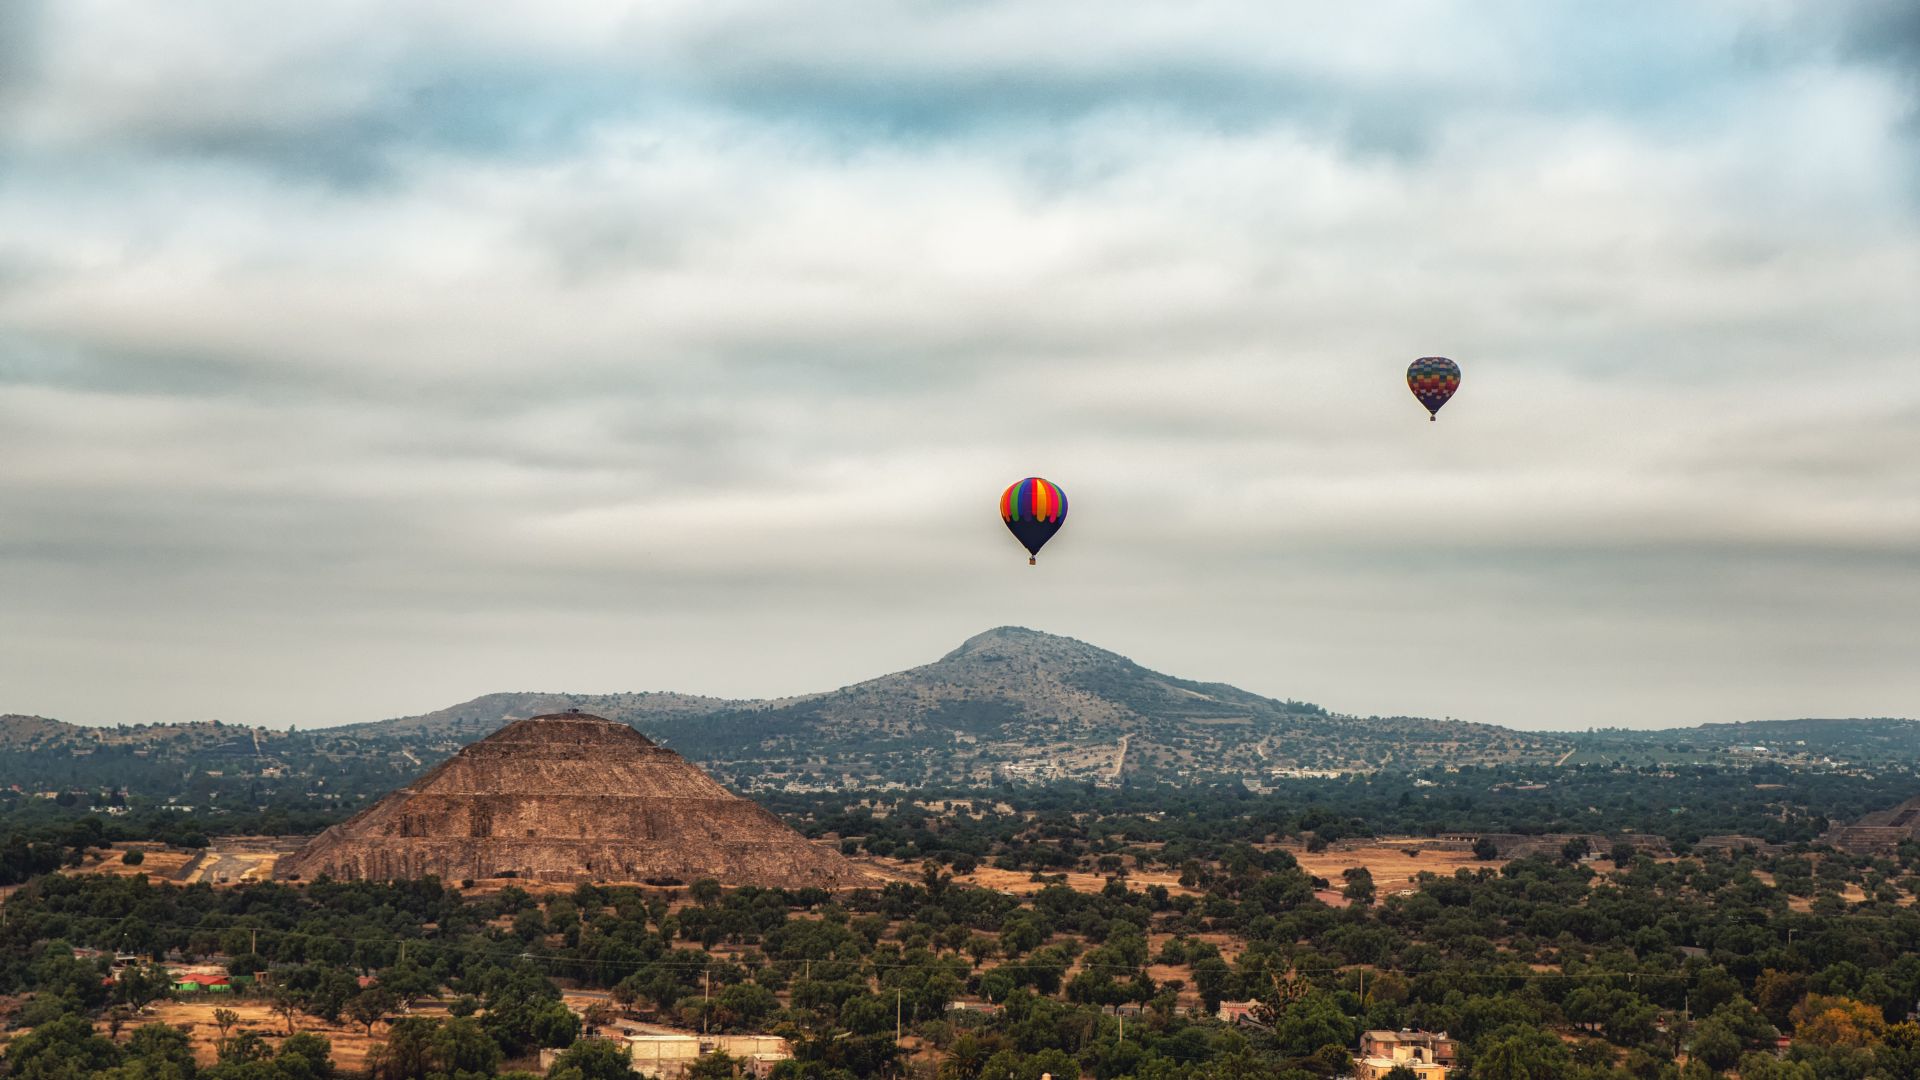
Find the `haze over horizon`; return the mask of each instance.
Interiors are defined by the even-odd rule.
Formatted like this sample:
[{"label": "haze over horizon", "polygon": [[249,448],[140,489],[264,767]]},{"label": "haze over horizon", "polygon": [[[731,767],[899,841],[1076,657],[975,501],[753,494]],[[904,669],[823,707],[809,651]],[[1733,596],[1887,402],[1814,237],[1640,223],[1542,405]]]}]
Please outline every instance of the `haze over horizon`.
[{"label": "haze over horizon", "polygon": [[[338,4],[262,16],[240,0],[167,10],[116,0],[0,6],[0,709],[90,723],[209,719],[308,727],[426,712],[496,690],[675,691],[745,698],[816,692],[931,661],[983,629],[1012,623],[1078,638],[1163,672],[1359,714],[1445,716],[1535,730],[1920,712],[1920,13],[1900,3],[1646,5],[1604,19],[1539,5],[1378,4],[1362,14],[1228,2],[1129,12],[1091,4],[820,5]],[[992,512],[1001,488],[1028,474],[1055,480],[1071,498],[1070,522],[1032,569]],[[1434,424],[1405,391],[1405,364],[1428,353],[1460,360],[1465,383]]]}]

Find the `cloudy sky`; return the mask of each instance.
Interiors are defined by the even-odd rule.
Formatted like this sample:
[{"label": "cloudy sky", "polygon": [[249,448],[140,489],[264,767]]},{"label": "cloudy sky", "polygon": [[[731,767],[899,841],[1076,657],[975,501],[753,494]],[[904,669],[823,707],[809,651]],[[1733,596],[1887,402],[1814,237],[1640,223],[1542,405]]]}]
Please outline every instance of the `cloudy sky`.
[{"label": "cloudy sky", "polygon": [[[682,690],[741,697],[815,691],[932,659],[982,628],[1015,623],[1083,638],[1163,670],[1362,713],[1414,713],[1549,728],[1920,712],[1920,19],[1903,2],[1371,3],[1348,15],[1322,3],[587,2],[13,0],[0,6],[0,709],[95,723],[210,718],[304,727],[425,711],[492,690]],[[995,516],[1000,489],[1034,473],[1068,490],[1073,519],[1034,570]],[[1465,387],[1434,424],[1404,388],[1407,361],[1438,352],[1462,362]]]}]

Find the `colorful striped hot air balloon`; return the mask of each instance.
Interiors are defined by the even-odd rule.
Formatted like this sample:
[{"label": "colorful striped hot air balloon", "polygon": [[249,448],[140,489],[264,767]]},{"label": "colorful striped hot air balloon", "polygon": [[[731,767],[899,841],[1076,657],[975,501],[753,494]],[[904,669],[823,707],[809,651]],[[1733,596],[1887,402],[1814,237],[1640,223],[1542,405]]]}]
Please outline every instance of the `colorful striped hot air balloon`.
[{"label": "colorful striped hot air balloon", "polygon": [[1430,420],[1437,420],[1437,412],[1456,393],[1461,381],[1461,370],[1455,362],[1445,357],[1423,357],[1413,361],[1408,370],[1407,379],[1410,390],[1430,412]]},{"label": "colorful striped hot air balloon", "polygon": [[1037,553],[1060,528],[1065,520],[1068,508],[1066,495],[1059,487],[1044,479],[1030,476],[1010,486],[1003,494],[1000,501],[1001,516],[1008,529],[1030,553],[1030,564],[1037,564]]}]

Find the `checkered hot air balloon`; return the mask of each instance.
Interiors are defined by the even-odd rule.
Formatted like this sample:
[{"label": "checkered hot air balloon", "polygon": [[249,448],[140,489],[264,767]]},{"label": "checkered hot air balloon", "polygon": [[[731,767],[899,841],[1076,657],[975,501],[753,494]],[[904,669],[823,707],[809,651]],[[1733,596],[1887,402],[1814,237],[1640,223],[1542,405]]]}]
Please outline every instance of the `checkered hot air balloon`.
[{"label": "checkered hot air balloon", "polygon": [[1001,496],[1000,509],[1002,520],[1015,537],[1030,553],[1030,564],[1037,564],[1037,553],[1060,528],[1066,519],[1068,506],[1065,494],[1057,485],[1038,477],[1029,477],[1010,486]]},{"label": "checkered hot air balloon", "polygon": [[1445,357],[1422,357],[1412,362],[1407,372],[1407,382],[1412,393],[1430,411],[1430,420],[1437,420],[1437,412],[1456,393],[1461,381],[1461,370],[1455,362]]}]

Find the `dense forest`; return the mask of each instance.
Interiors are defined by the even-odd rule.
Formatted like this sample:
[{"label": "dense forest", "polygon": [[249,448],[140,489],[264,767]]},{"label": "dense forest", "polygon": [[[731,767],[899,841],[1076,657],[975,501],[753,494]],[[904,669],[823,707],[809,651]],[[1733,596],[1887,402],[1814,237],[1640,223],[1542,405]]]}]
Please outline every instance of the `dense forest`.
[{"label": "dense forest", "polygon": [[[1161,1078],[1344,1075],[1360,1027],[1446,1029],[1465,1044],[1465,1077],[1708,1077],[1736,1069],[1742,1077],[1904,1077],[1920,1064],[1920,1030],[1907,1017],[1920,991],[1920,913],[1909,908],[1920,851],[1881,861],[1815,856],[1657,861],[1643,856],[1616,866],[1542,859],[1424,878],[1412,893],[1381,898],[1370,880],[1344,881],[1345,906],[1329,906],[1287,853],[1239,847],[1207,865],[1192,889],[1133,888],[1119,875],[1096,893],[1049,885],[1026,902],[927,870],[924,880],[834,896],[814,891],[578,887],[540,897],[515,888],[472,898],[439,883],[174,888],[134,878],[46,875],[11,897],[0,937],[0,991],[30,995],[11,1020],[29,1031],[7,1047],[8,1076],[187,1076],[178,1039],[134,1022],[165,982],[137,977],[104,982],[106,953],[222,960],[233,972],[272,972],[269,996],[289,1027],[347,1017],[388,1032],[374,1076],[488,1075],[544,1046],[575,1046],[583,1020],[560,1003],[560,985],[606,989],[617,1007],[715,1030],[779,1030],[797,1050],[777,1075],[796,1078],[920,1074],[966,1080],[1007,1075]],[[223,1046],[215,1077],[314,1076],[319,1039]],[[1256,1000],[1255,1023],[1230,1027],[1209,1016],[1222,999]],[[402,1008],[430,997],[449,1003],[443,1019],[407,1019]],[[919,1053],[910,1061],[894,1036],[897,1005]],[[994,1013],[951,1012],[961,996],[996,1004]],[[75,946],[104,951],[100,959],[75,959]],[[1841,899],[1847,885],[1868,890],[1860,902]],[[1793,1039],[1784,1057],[1774,1054],[1780,1032]],[[1189,987],[1202,1008],[1178,1007]]]},{"label": "dense forest", "polygon": [[[231,826],[317,828],[342,810],[99,814],[91,804],[26,799],[7,809],[3,871],[15,882],[0,925],[0,1003],[11,1034],[0,1067],[8,1077],[319,1077],[339,1073],[326,1032],[362,1028],[374,1043],[363,1068],[375,1078],[483,1077],[536,1068],[540,1049],[562,1050],[551,1077],[631,1076],[615,1041],[587,1037],[616,1015],[697,1030],[782,1034],[794,1052],[773,1074],[786,1080],[894,1076],[966,1080],[1082,1076],[1108,1080],[1347,1076],[1361,1029],[1446,1030],[1461,1044],[1461,1079],[1739,1077],[1746,1080],[1920,1077],[1920,1029],[1909,1018],[1920,998],[1920,846],[1874,857],[1839,854],[1817,843],[1825,824],[1904,800],[1919,786],[1908,772],[1845,773],[1762,764],[1746,768],[1570,768],[1504,767],[1289,783],[1283,791],[1045,788],[777,796],[765,801],[800,829],[910,871],[915,880],[847,892],[583,886],[558,890],[472,889],[459,882],[190,885],[92,872],[106,845],[137,838],[190,846]],[[1310,850],[1363,837],[1601,832],[1662,838],[1659,848],[1570,846],[1539,858],[1481,860],[1405,883],[1314,879],[1278,841]],[[172,991],[157,962],[208,963],[253,981],[239,993],[280,1016],[273,1031],[222,1030],[214,1064],[196,1064],[186,1034],[150,1018]],[[982,865],[1014,871],[1034,881],[1027,897],[955,881]],[[1751,835],[1768,850],[1691,850],[1704,834]],[[1221,1001],[1256,1003],[1237,1024],[1214,1017]],[[569,1008],[562,991],[601,993],[604,1006]],[[725,1077],[738,1063],[712,1054],[698,1068]],[[1066,885],[1062,871],[1096,874],[1094,887]]]}]

